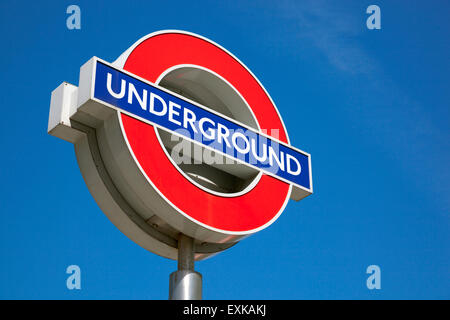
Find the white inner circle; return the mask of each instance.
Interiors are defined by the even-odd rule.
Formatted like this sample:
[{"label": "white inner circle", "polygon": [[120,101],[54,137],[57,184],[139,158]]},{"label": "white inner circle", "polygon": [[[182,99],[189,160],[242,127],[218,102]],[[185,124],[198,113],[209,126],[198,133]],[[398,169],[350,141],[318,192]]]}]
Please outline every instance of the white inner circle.
[{"label": "white inner circle", "polygon": [[[250,191],[260,179],[261,173],[257,170],[244,165],[170,133],[162,129],[155,128],[159,141],[174,165],[187,179],[197,186],[206,191],[223,196],[236,196]],[[221,114],[238,121],[254,129],[259,131],[259,125],[251,109],[243,98],[231,84],[217,74],[205,68],[194,65],[177,65],[165,71],[157,80],[156,84],[191,100],[201,104]]]}]

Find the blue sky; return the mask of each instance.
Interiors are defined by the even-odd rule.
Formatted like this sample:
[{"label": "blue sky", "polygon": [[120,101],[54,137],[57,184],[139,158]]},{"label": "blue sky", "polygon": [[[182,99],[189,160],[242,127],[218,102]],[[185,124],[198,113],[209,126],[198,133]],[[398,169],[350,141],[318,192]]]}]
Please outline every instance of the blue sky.
[{"label": "blue sky", "polygon": [[[98,208],[81,177],[71,144],[50,136],[46,132],[51,91],[64,80],[77,85],[80,66],[94,55],[111,62],[143,35],[162,29],[180,29],[200,34],[224,46],[246,64],[264,85],[277,105],[294,146],[311,153],[315,193],[301,202],[289,202],[285,211],[273,225],[211,259],[197,263],[196,268],[204,276],[204,299],[450,299],[450,213],[449,48],[448,15],[450,7],[447,1],[313,1],[179,1],[78,1],[0,2],[1,51],[0,142],[3,151],[0,160],[0,201],[1,231],[0,298],[43,299],[166,299],[168,295],[168,278],[177,263],[149,253],[121,234]],[[66,289],[66,267],[72,264],[81,266],[82,290]],[[373,3],[381,7],[381,30],[367,30],[365,9]],[[81,30],[67,30],[66,9],[72,3],[81,7]],[[366,268],[373,264],[381,267],[381,290],[368,290]]]}]

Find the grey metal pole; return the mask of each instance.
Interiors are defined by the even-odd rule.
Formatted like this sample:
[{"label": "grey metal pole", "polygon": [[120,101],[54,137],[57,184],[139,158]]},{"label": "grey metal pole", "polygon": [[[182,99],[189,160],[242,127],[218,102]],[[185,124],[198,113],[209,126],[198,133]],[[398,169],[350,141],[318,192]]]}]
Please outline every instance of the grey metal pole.
[{"label": "grey metal pole", "polygon": [[194,239],[183,234],[180,234],[178,241],[178,270],[170,274],[169,287],[169,300],[198,300],[202,299],[202,275],[194,270]]}]

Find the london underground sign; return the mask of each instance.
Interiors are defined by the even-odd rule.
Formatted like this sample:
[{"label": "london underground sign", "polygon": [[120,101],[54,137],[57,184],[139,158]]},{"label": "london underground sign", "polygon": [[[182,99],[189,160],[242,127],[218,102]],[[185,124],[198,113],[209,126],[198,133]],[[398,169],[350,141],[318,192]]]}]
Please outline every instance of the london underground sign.
[{"label": "london underground sign", "polygon": [[223,48],[211,41],[195,34],[173,30],[154,33],[140,39],[112,64],[95,57],[81,67],[78,87],[65,83],[53,91],[48,129],[51,134],[74,143],[79,165],[89,190],[103,211],[117,227],[131,239],[148,250],[171,259],[177,259],[177,235],[181,233],[195,239],[195,259],[199,260],[228,248],[241,239],[268,226],[278,218],[289,199],[300,200],[312,193],[311,158],[309,154],[291,146],[281,117],[272,100],[262,85],[243,63]]},{"label": "london underground sign", "polygon": [[205,146],[232,158],[254,167],[289,183],[310,191],[309,155],[304,153],[244,125],[236,122],[170,92],[148,82],[138,79],[131,74],[116,69],[106,63],[94,58],[89,64],[91,69],[93,90],[89,99],[110,107],[142,121],[164,129]]}]

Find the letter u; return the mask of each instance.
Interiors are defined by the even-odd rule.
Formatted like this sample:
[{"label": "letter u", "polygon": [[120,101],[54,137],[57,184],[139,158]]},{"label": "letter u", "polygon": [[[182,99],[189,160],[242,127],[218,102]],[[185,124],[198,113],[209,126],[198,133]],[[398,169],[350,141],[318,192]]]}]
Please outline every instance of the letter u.
[{"label": "letter u", "polygon": [[112,78],[112,74],[108,72],[107,75],[107,89],[108,91],[114,98],[119,99],[123,98],[125,96],[126,86],[126,82],[123,78],[121,81],[121,88],[119,93],[116,93],[112,90],[111,86]]},{"label": "letter u", "polygon": [[[252,139],[250,139],[251,141],[251,149],[252,153],[256,160],[261,161],[259,162],[263,163],[266,161],[267,157],[267,140],[263,141],[264,142],[262,145],[262,146],[260,144],[258,145],[262,147],[262,150],[263,155],[261,156],[259,156],[256,143],[257,143],[256,138]],[[264,139],[266,138],[261,138]]]}]

